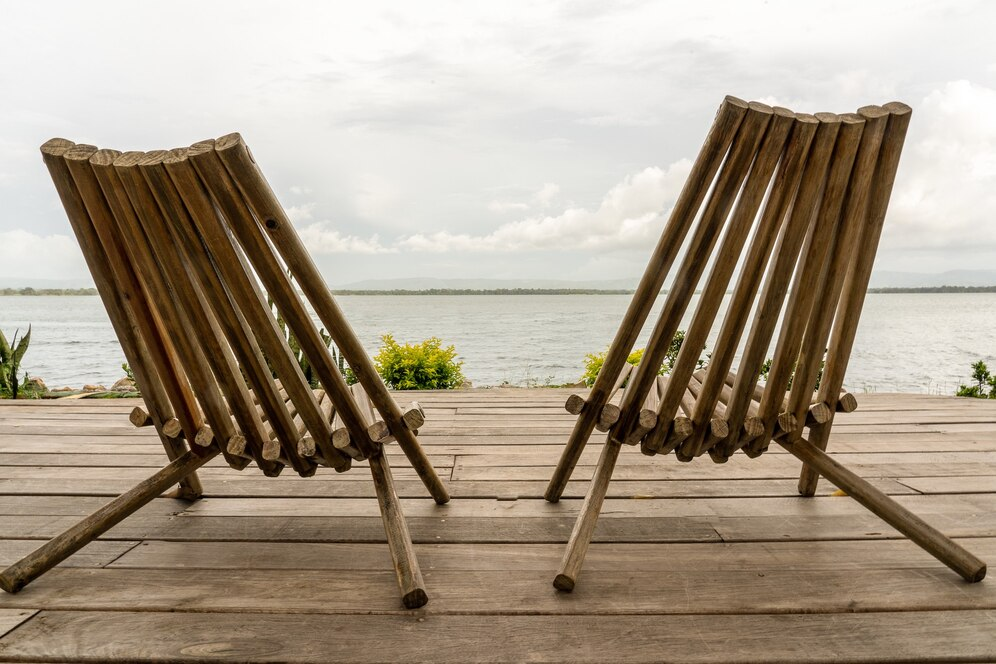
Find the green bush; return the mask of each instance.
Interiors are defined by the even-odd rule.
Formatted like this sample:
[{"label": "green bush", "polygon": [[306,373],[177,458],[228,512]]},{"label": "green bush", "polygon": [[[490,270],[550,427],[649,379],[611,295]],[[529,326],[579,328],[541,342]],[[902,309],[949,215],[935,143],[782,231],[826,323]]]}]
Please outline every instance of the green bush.
[{"label": "green bush", "polygon": [[992,375],[983,361],[980,360],[972,365],[972,378],[976,383],[973,385],[960,385],[956,392],[956,396],[979,398],[989,398],[996,399],[996,375]]},{"label": "green bush", "polygon": [[[585,356],[584,365],[584,372],[580,380],[588,387],[593,386],[605,360],[608,350],[598,353],[590,353]],[[658,373],[663,376],[673,366],[685,338],[686,334],[684,330],[677,330],[671,341],[663,363]],[[633,351],[627,358],[627,364],[638,365],[646,349],[642,348]],[[699,366],[703,366],[704,362],[701,358],[698,362]]]},{"label": "green bush", "polygon": [[[453,345],[442,348],[442,342],[439,338],[433,337],[416,344],[399,344],[390,333],[382,336],[383,344],[373,359],[376,370],[390,388],[399,390],[456,389],[465,381],[461,371],[463,362],[456,360],[457,354]],[[356,382],[351,370],[347,375],[351,382]]]},{"label": "green bush", "polygon": [[[21,361],[30,343],[31,329],[30,325],[27,332],[19,341],[16,331],[13,338],[13,343],[9,343],[4,334],[0,330],[0,397],[18,398],[21,387],[18,377]],[[23,379],[27,380],[26,372]]]}]

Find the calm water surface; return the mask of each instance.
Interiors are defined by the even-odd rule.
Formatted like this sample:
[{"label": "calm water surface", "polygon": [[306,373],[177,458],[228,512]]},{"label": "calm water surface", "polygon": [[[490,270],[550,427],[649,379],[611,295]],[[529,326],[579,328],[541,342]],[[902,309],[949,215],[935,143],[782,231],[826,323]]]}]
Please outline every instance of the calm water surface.
[{"label": "calm water surface", "polygon": [[[475,386],[509,383],[518,385],[573,382],[580,376],[585,353],[606,349],[631,298],[627,295],[538,295],[534,296],[342,296],[337,298],[360,338],[372,354],[379,347],[381,334],[392,333],[400,341],[417,341],[434,335],[455,346],[464,363],[463,372]],[[960,383],[967,382],[971,363],[981,358],[991,363],[996,352],[996,294],[868,294],[847,376],[847,387],[855,391],[952,393]],[[109,385],[121,376],[124,358],[99,298],[82,296],[0,296],[0,327],[10,339],[15,329],[33,325],[31,346],[22,363],[29,373],[43,377],[50,388],[96,383]],[[639,346],[649,337],[649,328],[642,331]],[[654,320],[661,307],[659,300],[650,319]]]}]

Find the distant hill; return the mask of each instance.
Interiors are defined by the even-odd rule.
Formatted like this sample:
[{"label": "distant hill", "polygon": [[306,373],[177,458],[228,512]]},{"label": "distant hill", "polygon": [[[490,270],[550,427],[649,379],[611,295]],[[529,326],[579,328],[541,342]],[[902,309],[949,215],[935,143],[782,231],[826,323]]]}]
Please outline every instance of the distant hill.
[{"label": "distant hill", "polygon": [[522,289],[565,290],[634,290],[638,282],[638,278],[606,280],[577,281],[548,279],[476,279],[415,277],[398,279],[374,279],[334,285],[336,291],[387,291],[410,290],[417,291],[440,290],[484,290],[488,291]]}]

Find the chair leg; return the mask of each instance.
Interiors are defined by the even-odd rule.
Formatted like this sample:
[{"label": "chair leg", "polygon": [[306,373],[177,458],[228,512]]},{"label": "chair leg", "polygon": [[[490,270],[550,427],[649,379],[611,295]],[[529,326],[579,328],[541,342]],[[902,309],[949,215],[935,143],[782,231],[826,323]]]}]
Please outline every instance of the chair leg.
[{"label": "chair leg", "polygon": [[[798,490],[800,495],[811,497],[815,495],[820,477],[820,473],[809,464],[804,463],[801,470],[798,485]],[[810,434],[808,439],[810,444],[819,450],[825,452],[827,448],[830,429],[831,422],[820,426],[815,426],[810,429]]]},{"label": "chair leg", "polygon": [[970,582],[980,582],[986,575],[986,564],[975,556],[873,486],[831,458],[824,452],[804,439],[793,443],[777,440],[784,448],[830,481],[936,558]]},{"label": "chair leg", "polygon": [[9,567],[0,574],[0,588],[9,593],[16,593],[33,580],[61,562],[137,510],[189,475],[216,455],[218,451],[209,451],[200,457],[189,450],[155,474],[54,538],[35,551]]},{"label": "chair leg", "polygon": [[414,609],[425,605],[428,601],[425,586],[406,522],[394,487],[392,475],[385,455],[381,452],[368,459],[375,487],[389,546],[402,595],[402,601],[405,608]]},{"label": "chair leg", "polygon": [[552,585],[559,590],[573,591],[588,548],[607,492],[607,488],[622,445],[608,436],[606,440],[579,515],[574,527],[558,572]]},{"label": "chair leg", "polygon": [[423,483],[436,503],[441,505],[447,503],[450,499],[448,491],[412,432],[406,429],[401,429],[396,436],[396,440]]},{"label": "chair leg", "polygon": [[557,502],[562,495],[581,455],[595,427],[598,417],[598,409],[588,404],[581,413],[576,422],[569,439],[563,450],[560,458],[543,497],[550,502]]},{"label": "chair leg", "polygon": [[[196,472],[192,471],[178,482],[178,486],[175,492],[170,495],[172,497],[193,502],[201,498],[203,494],[203,487]],[[186,447],[180,438],[171,438],[160,432],[160,436],[167,456],[171,462],[187,452]]]}]

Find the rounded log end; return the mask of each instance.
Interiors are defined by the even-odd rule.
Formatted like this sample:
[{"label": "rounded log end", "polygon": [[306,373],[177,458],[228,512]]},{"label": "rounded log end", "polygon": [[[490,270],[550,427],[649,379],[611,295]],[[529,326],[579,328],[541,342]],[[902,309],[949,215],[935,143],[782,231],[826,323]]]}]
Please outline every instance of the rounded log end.
[{"label": "rounded log end", "polygon": [[155,166],[161,164],[169,153],[165,150],[153,150],[148,152],[144,153],[142,157],[138,159],[137,164],[141,167]]},{"label": "rounded log end", "polygon": [[151,422],[151,417],[145,410],[138,406],[135,406],[129,414],[129,421],[136,427],[143,427],[148,426]]},{"label": "rounded log end", "polygon": [[121,153],[120,151],[111,149],[100,149],[92,154],[89,160],[91,165],[97,167],[108,167],[112,165],[114,161]]},{"label": "rounded log end", "polygon": [[839,116],[841,123],[845,125],[858,125],[862,124],[866,121],[862,116],[855,113],[846,113]]},{"label": "rounded log end", "polygon": [[658,415],[655,410],[647,409],[645,408],[640,410],[638,417],[638,424],[640,428],[647,429],[651,429],[657,424]]},{"label": "rounded log end", "polygon": [[797,115],[795,112],[790,109],[783,107],[779,106],[775,106],[771,108],[775,116],[792,119],[795,119]]},{"label": "rounded log end", "polygon": [[162,428],[163,434],[170,438],[178,438],[182,433],[182,426],[177,418],[171,418],[165,422]]},{"label": "rounded log end", "polygon": [[970,572],[968,576],[967,574],[964,578],[971,583],[976,583],[982,581],[986,577],[987,571],[987,565],[982,562],[981,567],[977,568],[974,572]]},{"label": "rounded log end", "polygon": [[603,407],[599,416],[598,423],[600,426],[606,428],[601,430],[606,430],[618,421],[621,413],[619,406],[612,404],[607,404]]},{"label": "rounded log end", "polygon": [[444,505],[450,502],[450,495],[444,489],[441,494],[433,496],[434,502],[438,505]]},{"label": "rounded log end", "polygon": [[2,573],[4,574],[0,574],[0,589],[10,594],[14,594],[20,591],[27,583],[21,579],[15,577],[7,572]]},{"label": "rounded log end", "polygon": [[213,151],[215,148],[215,139],[207,139],[205,140],[196,142],[190,145],[187,149],[188,156],[193,156]]},{"label": "rounded log end", "polygon": [[758,101],[752,101],[748,103],[748,109],[755,112],[760,113],[767,115],[772,115],[774,111],[771,106]]},{"label": "rounded log end", "polygon": [[227,134],[215,140],[214,149],[217,151],[222,152],[245,144],[241,136],[238,132]]},{"label": "rounded log end", "polygon": [[729,426],[727,420],[720,418],[711,418],[709,425],[711,434],[716,438],[722,440],[728,437],[729,433]]},{"label": "rounded log end", "polygon": [[809,409],[809,413],[815,423],[819,424],[823,424],[830,420],[831,416],[831,410],[824,402],[819,402],[815,404],[812,404]]},{"label": "rounded log end", "polygon": [[181,163],[187,160],[188,148],[175,148],[168,151],[162,160],[162,164],[167,165]]},{"label": "rounded log end", "polygon": [[881,106],[875,105],[868,105],[858,109],[857,114],[867,120],[871,120],[886,117],[890,113]]},{"label": "rounded log end", "polygon": [[640,449],[641,453],[646,456],[656,456],[659,451],[652,446],[648,444],[646,438],[641,442]]},{"label": "rounded log end", "polygon": [[798,421],[794,414],[786,412],[780,413],[777,418],[777,425],[781,432],[788,433],[794,433],[798,427]]},{"label": "rounded log end", "polygon": [[212,429],[209,425],[205,424],[196,432],[194,439],[194,443],[202,447],[209,447],[214,440],[214,433]]},{"label": "rounded log end", "polygon": [[99,149],[95,146],[82,144],[78,144],[64,151],[62,157],[68,161],[88,162],[90,159]]},{"label": "rounded log end", "polygon": [[723,104],[743,109],[747,109],[749,105],[746,101],[731,95],[727,95],[724,99]]},{"label": "rounded log end", "polygon": [[851,393],[842,393],[838,399],[837,410],[841,412],[850,413],[857,409],[858,403],[856,397]]},{"label": "rounded log end", "polygon": [[574,415],[579,415],[582,411],[585,404],[585,399],[581,396],[577,394],[571,394],[567,399],[564,406],[566,411]]},{"label": "rounded log end", "polygon": [[226,450],[229,454],[240,457],[245,454],[247,443],[246,437],[240,433],[235,433],[228,439],[226,446]]},{"label": "rounded log end", "polygon": [[54,137],[45,142],[40,146],[40,150],[43,155],[54,156],[61,156],[72,147],[76,145],[74,142],[64,138]]},{"label": "rounded log end", "polygon": [[748,416],[745,420],[743,426],[743,432],[745,436],[751,439],[761,436],[764,432],[765,427],[762,419],[755,416]]},{"label": "rounded log end", "polygon": [[794,115],[796,122],[804,124],[819,124],[820,121],[817,115],[810,114],[806,113],[797,113]]},{"label": "rounded log end", "polygon": [[[908,105],[902,102],[894,101],[883,105],[883,109],[887,111],[892,115],[908,115],[912,113],[912,108]],[[983,576],[985,572],[983,568]]]},{"label": "rounded log end", "polygon": [[428,597],[424,589],[420,588],[417,588],[404,594],[402,598],[402,603],[406,609],[417,609],[425,606],[428,602]]},{"label": "rounded log end", "polygon": [[691,418],[680,416],[674,419],[672,429],[672,435],[678,440],[683,440],[691,436],[694,430],[694,426]]},{"label": "rounded log end", "polygon": [[281,451],[279,443],[273,440],[268,440],[263,444],[262,455],[263,459],[269,461],[275,461],[279,458]]},{"label": "rounded log end", "polygon": [[567,592],[572,592],[575,586],[575,580],[566,574],[561,573],[556,576],[553,582],[553,585],[557,590]]},{"label": "rounded log end", "polygon": [[133,167],[144,157],[145,153],[140,151],[129,151],[122,153],[115,158],[113,162],[113,166],[118,167]]},{"label": "rounded log end", "polygon": [[827,112],[817,112],[814,117],[821,123],[826,124],[838,124],[842,122],[842,116],[835,113]]}]

